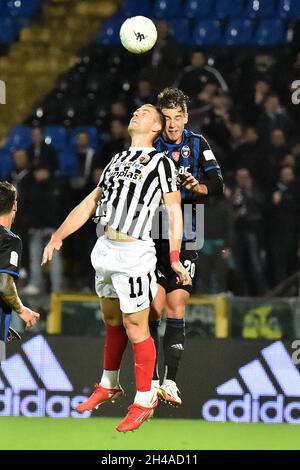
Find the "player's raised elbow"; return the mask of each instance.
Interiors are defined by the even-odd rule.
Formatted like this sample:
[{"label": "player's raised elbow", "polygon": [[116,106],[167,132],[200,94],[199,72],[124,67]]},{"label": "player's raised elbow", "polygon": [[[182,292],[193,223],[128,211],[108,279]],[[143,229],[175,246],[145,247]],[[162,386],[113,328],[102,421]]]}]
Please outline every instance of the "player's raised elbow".
[{"label": "player's raised elbow", "polygon": [[207,185],[208,191],[208,195],[211,196],[222,195],[224,192],[224,183],[222,175],[220,170],[213,170],[211,173],[209,180],[205,182],[206,187]]}]

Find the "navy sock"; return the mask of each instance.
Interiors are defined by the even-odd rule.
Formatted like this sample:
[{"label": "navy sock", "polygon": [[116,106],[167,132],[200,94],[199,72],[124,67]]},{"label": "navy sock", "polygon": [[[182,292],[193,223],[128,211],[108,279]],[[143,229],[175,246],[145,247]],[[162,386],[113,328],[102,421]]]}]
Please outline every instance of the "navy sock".
[{"label": "navy sock", "polygon": [[165,370],[165,374],[164,378],[167,379],[172,380],[176,382],[176,378],[182,355],[184,351],[185,335],[185,324],[184,319],[179,319],[167,318],[166,324],[166,328],[164,338],[164,350]]}]

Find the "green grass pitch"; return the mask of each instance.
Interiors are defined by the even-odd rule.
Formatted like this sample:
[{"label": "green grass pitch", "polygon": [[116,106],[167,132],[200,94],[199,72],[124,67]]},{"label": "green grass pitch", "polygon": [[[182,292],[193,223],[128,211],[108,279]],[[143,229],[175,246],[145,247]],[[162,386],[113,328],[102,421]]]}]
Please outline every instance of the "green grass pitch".
[{"label": "green grass pitch", "polygon": [[215,423],[196,420],[154,419],[144,425],[138,430],[133,433],[121,434],[114,429],[121,419],[116,418],[72,419],[35,418],[15,417],[0,417],[0,450],[102,450],[202,450],[243,449],[247,450],[262,449],[300,449],[300,427],[296,425],[281,424],[245,423]]}]

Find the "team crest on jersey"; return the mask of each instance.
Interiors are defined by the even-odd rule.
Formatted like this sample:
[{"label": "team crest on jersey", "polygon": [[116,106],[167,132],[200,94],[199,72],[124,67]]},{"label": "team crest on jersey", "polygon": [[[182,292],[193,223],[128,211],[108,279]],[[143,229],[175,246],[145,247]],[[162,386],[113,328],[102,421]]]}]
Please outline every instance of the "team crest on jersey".
[{"label": "team crest on jersey", "polygon": [[180,157],[180,152],[178,151],[173,151],[171,155],[173,160],[176,162],[178,162]]},{"label": "team crest on jersey", "polygon": [[141,156],[140,156],[138,161],[143,164],[147,163],[148,162],[150,158],[149,155],[142,154]]},{"label": "team crest on jersey", "polygon": [[188,158],[190,155],[191,151],[189,146],[188,145],[184,145],[186,146],[183,146],[181,150],[181,154],[183,158]]}]

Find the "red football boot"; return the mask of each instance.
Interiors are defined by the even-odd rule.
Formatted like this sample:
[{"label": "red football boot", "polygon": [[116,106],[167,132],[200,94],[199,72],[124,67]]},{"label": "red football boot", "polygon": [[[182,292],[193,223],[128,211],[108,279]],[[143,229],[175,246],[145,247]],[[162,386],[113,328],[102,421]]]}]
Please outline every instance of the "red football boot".
[{"label": "red football boot", "polygon": [[91,396],[85,401],[79,404],[75,409],[80,412],[89,411],[96,409],[102,404],[106,402],[110,402],[114,403],[116,399],[124,394],[123,388],[110,389],[102,387],[100,384],[95,384],[95,389]]},{"label": "red football boot", "polygon": [[117,427],[117,431],[124,432],[133,431],[139,428],[143,422],[147,421],[154,415],[154,410],[158,404],[158,400],[156,400],[152,407],[148,408],[149,407],[142,407],[140,404],[134,403],[128,407],[128,413],[126,416]]}]

